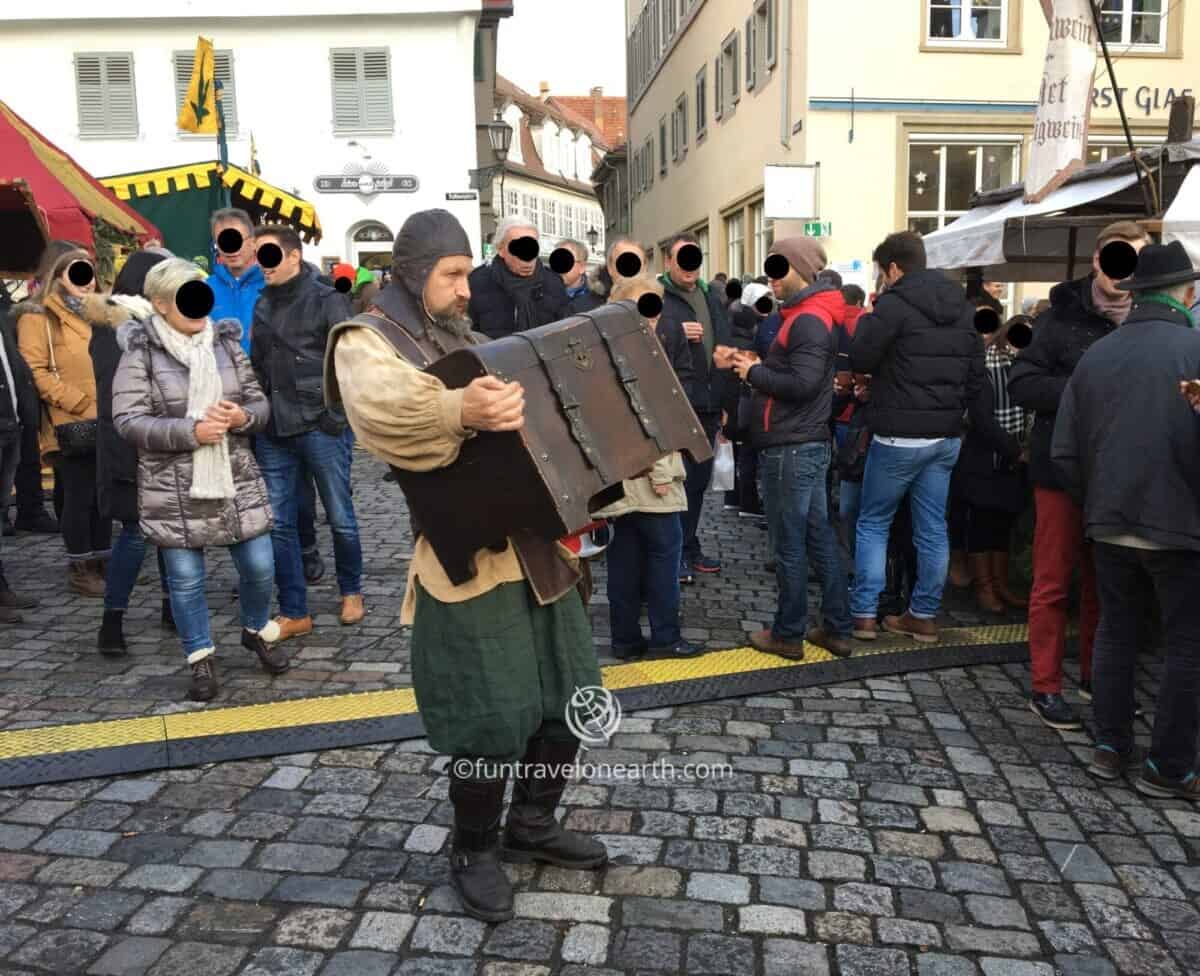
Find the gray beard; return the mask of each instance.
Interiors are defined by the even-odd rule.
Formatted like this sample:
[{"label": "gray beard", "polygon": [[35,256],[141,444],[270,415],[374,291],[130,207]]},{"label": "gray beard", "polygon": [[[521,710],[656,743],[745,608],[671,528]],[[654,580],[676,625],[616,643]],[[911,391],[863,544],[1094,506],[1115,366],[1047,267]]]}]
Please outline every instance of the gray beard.
[{"label": "gray beard", "polygon": [[450,334],[459,339],[465,338],[472,330],[473,324],[469,318],[452,316],[448,317],[436,316],[431,316],[431,320],[435,327]]}]

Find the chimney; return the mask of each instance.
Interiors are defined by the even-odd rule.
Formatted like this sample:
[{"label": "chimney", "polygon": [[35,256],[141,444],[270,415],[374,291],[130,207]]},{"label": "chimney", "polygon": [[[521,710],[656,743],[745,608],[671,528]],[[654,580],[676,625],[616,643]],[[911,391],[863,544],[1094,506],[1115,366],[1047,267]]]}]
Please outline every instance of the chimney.
[{"label": "chimney", "polygon": [[548,99],[550,92],[550,84],[546,81],[541,81],[539,84],[539,96],[540,100],[545,101]]},{"label": "chimney", "polygon": [[590,93],[593,104],[593,119],[596,126],[603,131],[604,118],[603,99],[603,87],[598,86],[591,88]]}]

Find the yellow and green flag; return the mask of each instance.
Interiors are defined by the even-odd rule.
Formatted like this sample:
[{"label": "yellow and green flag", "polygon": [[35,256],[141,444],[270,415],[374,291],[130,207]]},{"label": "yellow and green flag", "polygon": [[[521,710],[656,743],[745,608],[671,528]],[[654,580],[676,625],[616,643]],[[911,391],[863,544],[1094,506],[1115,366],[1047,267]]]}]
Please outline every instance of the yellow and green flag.
[{"label": "yellow and green flag", "polygon": [[186,97],[178,117],[178,128],[185,131],[214,134],[218,133],[218,117],[215,92],[213,46],[210,40],[199,36],[196,46],[192,73]]}]

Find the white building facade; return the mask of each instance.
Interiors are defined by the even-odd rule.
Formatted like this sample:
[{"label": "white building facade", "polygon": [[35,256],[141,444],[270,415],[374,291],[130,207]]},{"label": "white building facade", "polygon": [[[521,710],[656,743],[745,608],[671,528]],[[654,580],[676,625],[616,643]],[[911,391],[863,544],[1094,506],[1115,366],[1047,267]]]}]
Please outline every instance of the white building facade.
[{"label": "white building facade", "polygon": [[[394,236],[410,213],[436,207],[452,211],[466,229],[478,260],[482,248],[478,194],[469,188],[470,171],[477,166],[475,87],[477,27],[485,0],[291,0],[286,4],[256,0],[111,0],[103,6],[81,0],[59,0],[54,5],[23,5],[5,12],[0,38],[0,98],[94,175],[101,177],[217,159],[216,138],[179,132],[175,124],[199,34],[213,40],[217,77],[224,82],[230,163],[248,168],[253,138],[263,179],[314,204],[324,232],[320,244],[306,245],[306,258],[320,265],[372,255],[382,267]],[[329,192],[348,183],[350,192]]]}]

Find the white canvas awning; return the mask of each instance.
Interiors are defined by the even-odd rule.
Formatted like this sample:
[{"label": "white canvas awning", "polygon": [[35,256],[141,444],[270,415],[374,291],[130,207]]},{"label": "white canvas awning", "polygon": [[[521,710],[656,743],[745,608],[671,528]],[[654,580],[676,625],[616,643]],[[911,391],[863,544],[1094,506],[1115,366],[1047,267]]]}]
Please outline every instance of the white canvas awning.
[{"label": "white canvas awning", "polygon": [[1184,180],[1174,200],[1164,215],[1163,220],[1162,237],[1164,244],[1173,240],[1179,240],[1187,250],[1194,266],[1200,269],[1200,167],[1193,167]]},{"label": "white canvas awning", "polygon": [[1020,196],[1000,204],[976,207],[943,229],[925,236],[928,266],[947,270],[1000,265],[1005,263],[1004,241],[1006,226],[1012,220],[1018,229],[1022,219],[1065,211],[1103,198],[1126,189],[1137,182],[1138,176],[1133,172],[1121,175],[1080,181],[1068,184],[1050,194],[1038,204],[1026,204]]}]

